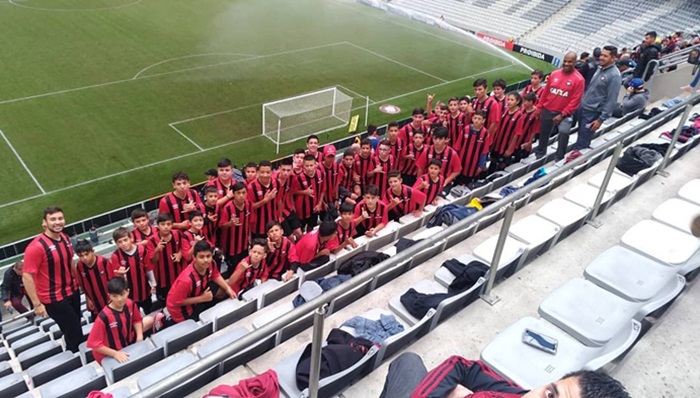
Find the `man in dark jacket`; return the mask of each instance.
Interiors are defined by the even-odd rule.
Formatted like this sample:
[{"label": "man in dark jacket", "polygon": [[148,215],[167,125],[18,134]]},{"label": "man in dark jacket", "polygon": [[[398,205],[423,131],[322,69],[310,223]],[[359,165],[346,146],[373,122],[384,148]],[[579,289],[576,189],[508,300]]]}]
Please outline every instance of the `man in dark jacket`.
[{"label": "man in dark jacket", "polygon": [[23,261],[19,261],[10,268],[5,271],[1,287],[0,287],[3,304],[5,309],[8,310],[12,307],[20,313],[24,313],[29,310],[22,304],[22,300],[25,296],[31,307],[31,301],[27,295],[22,281],[23,269]]},{"label": "man in dark jacket", "polygon": [[631,398],[622,384],[605,373],[585,370],[571,373],[556,382],[528,391],[499,375],[483,362],[470,360],[457,356],[452,356],[428,373],[419,355],[407,351],[398,357],[390,364],[385,386],[379,398],[437,398],[466,397],[533,398],[546,397],[569,398],[587,398],[602,397]]},{"label": "man in dark jacket", "polygon": [[659,59],[659,55],[661,50],[660,46],[656,42],[657,34],[655,31],[646,32],[642,45],[638,51],[638,58],[637,65],[634,70],[633,75],[636,78],[643,78],[646,83],[653,73],[654,67],[650,67],[645,76],[644,72],[649,62],[656,59]]}]

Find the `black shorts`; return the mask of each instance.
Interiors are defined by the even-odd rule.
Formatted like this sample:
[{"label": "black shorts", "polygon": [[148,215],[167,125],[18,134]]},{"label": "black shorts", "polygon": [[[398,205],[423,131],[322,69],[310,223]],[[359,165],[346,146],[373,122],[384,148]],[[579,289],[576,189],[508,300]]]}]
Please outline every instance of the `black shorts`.
[{"label": "black shorts", "polygon": [[310,231],[318,225],[319,213],[313,213],[311,216],[305,219],[301,220],[301,224],[302,232],[306,231]]},{"label": "black shorts", "polygon": [[227,271],[220,273],[224,279],[228,279],[232,274],[239,262],[245,258],[248,254],[248,250],[243,252],[235,255],[230,256],[226,256],[226,262],[228,266]]},{"label": "black shorts", "polygon": [[415,175],[407,174],[402,174],[402,176],[403,184],[408,186],[411,187],[416,183],[417,178]]},{"label": "black shorts", "polygon": [[290,236],[294,230],[301,228],[301,222],[298,217],[297,212],[293,211],[285,218],[281,224],[285,236]]}]

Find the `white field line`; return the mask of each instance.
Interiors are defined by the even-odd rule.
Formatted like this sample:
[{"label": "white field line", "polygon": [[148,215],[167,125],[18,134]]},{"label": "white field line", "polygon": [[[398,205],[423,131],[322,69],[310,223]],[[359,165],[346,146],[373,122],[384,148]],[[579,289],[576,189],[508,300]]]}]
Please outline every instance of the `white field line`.
[{"label": "white field line", "polygon": [[[339,84],[335,86],[338,87],[352,94],[356,95],[356,99],[367,99],[368,96],[363,95],[346,87],[342,85]],[[370,103],[376,103],[370,98],[369,97]]]},{"label": "white field line", "polygon": [[5,135],[0,129],[0,134],[9,147],[28,174],[42,193],[42,194],[46,194],[46,192],[26,164]]},{"label": "white field line", "polygon": [[[64,191],[97,182],[114,177],[172,161],[184,158],[201,153],[240,143],[260,137],[267,137],[262,135],[254,135],[242,139],[208,148],[205,148],[201,151],[189,153],[132,168],[68,186],[51,191],[6,203],[0,205],[0,209],[30,200],[36,199],[47,195]],[[456,79],[395,96],[376,101],[375,104],[393,100],[435,88],[493,72],[517,66],[512,64]],[[200,116],[176,122],[170,123],[171,128],[174,125],[230,112],[243,109],[263,105],[259,103],[245,106],[208,115]],[[353,111],[363,109],[364,105],[352,109]]]},{"label": "white field line", "polygon": [[201,151],[205,150],[204,149],[180,130],[172,124],[169,124],[169,126],[182,136],[184,138]]},{"label": "white field line", "polygon": [[115,6],[94,8],[74,9],[60,9],[45,8],[30,6],[25,5],[16,3],[15,0],[8,0],[9,4],[19,7],[28,9],[46,11],[64,12],[89,11],[107,10],[112,9],[116,9],[128,7],[133,6],[137,4],[142,2],[144,0],[136,0],[130,3]]},{"label": "white field line", "polygon": [[408,65],[399,61],[395,60],[384,55],[368,49],[358,45],[351,42],[345,42],[349,45],[366,52],[398,65],[438,80],[444,83],[449,81],[429,73]]},{"label": "white field line", "polygon": [[[495,56],[495,54],[491,52],[477,48],[472,47],[462,42],[448,38],[442,36],[425,30],[422,30],[400,23],[388,18],[383,18],[375,14],[361,10],[339,1],[335,1],[336,4],[354,11],[361,14],[386,22],[399,26],[403,28],[417,32],[424,35],[427,35],[468,48],[471,50],[480,52],[491,56]],[[496,57],[505,60],[513,61],[504,57]],[[480,42],[479,40],[475,38],[476,42]]]},{"label": "white field line", "polygon": [[173,58],[164,60],[151,65],[143,69],[136,74],[132,79],[137,79],[145,72],[157,66],[170,62],[185,59],[200,57],[210,56],[231,55],[238,56],[247,57],[247,59],[255,58],[259,58],[259,55],[238,53],[206,53],[202,54],[197,54],[178,57]]},{"label": "white field line", "polygon": [[130,82],[162,76],[203,69],[249,61],[296,53],[300,52],[311,51],[324,48],[348,44],[345,42],[337,42],[327,44],[304,48],[273,53],[245,59],[228,61],[206,65],[199,66],[181,69],[178,70],[143,76],[136,79],[131,78],[74,88],[61,90],[45,93],[12,99],[0,101],[0,105],[56,95],[67,93],[108,86],[123,83]]}]

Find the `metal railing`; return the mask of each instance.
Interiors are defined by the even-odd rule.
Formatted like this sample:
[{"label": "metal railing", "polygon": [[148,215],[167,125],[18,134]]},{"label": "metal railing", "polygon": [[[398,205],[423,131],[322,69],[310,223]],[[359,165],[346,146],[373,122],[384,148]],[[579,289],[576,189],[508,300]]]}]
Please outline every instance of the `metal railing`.
[{"label": "metal railing", "polygon": [[646,88],[650,90],[655,80],[655,77],[660,74],[662,69],[686,64],[689,52],[695,49],[700,49],[700,45],[695,45],[674,53],[668,54],[659,59],[652,60],[648,62],[641,77],[646,77],[651,67],[653,71],[649,79],[646,83]]},{"label": "metal railing", "polygon": [[[693,106],[700,103],[700,95],[696,95],[653,117],[631,130],[621,134],[573,161],[566,164],[453,225],[421,241],[331,290],[326,292],[263,326],[247,334],[229,345],[137,393],[133,397],[144,398],[157,397],[214,366],[228,358],[243,351],[259,341],[277,332],[282,328],[308,314],[318,310],[318,314],[324,314],[323,307],[334,299],[367,282],[400,263],[412,259],[414,255],[437,244],[445,244],[448,238],[486,217],[507,207],[506,212],[511,214],[502,225],[499,235],[499,243],[507,236],[514,203],[534,190],[571,171],[613,147],[621,148],[624,140],[633,136],[646,134],[681,114],[687,117]],[[496,249],[486,285],[481,297],[488,301],[495,278],[503,243]],[[602,182],[592,214],[597,216],[603,193],[607,190],[608,177]],[[314,345],[320,348],[322,324],[317,319],[314,324]],[[610,160],[608,174],[612,173],[621,151],[616,150]],[[663,172],[674,146],[670,144],[663,161],[658,171]],[[682,130],[685,119],[681,119],[675,131],[672,143],[676,142],[678,136]],[[310,396],[317,396],[317,384],[310,389]],[[317,380],[318,375],[311,375],[311,380]],[[310,368],[318,370],[318,362]],[[615,127],[610,126],[604,133]],[[320,360],[320,356],[315,356],[316,361]]]}]

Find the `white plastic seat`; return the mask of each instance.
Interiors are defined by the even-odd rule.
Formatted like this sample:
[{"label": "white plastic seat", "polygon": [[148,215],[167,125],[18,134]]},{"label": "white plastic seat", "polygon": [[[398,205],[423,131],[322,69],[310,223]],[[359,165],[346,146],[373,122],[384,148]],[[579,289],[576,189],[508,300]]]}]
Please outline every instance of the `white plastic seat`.
[{"label": "white plastic seat", "polygon": [[283,282],[273,279],[269,279],[263,283],[248,290],[243,293],[240,298],[246,301],[250,301],[257,300],[258,304],[258,308],[264,307],[264,303],[262,301],[262,297],[269,292],[274,290],[279,287],[283,285]]},{"label": "white plastic seat", "polygon": [[[531,389],[551,383],[561,378],[567,373],[582,369],[597,370],[617,357],[631,347],[641,330],[640,323],[631,319],[621,331],[604,347],[590,347],[583,344],[557,327],[544,320],[531,317],[526,317],[517,321],[498,334],[481,352],[481,359],[501,375],[511,380],[526,389]],[[521,338],[526,328],[533,331],[556,339],[558,343],[556,354],[551,354],[530,346],[523,343]]]},{"label": "white plastic seat", "polygon": [[254,328],[257,329],[287,313],[291,311],[295,308],[291,301],[282,303],[274,308],[266,308],[265,313],[254,318],[252,323]]},{"label": "white plastic seat", "polygon": [[682,198],[695,204],[700,205],[700,179],[695,179],[688,182],[682,186],[677,195]]},{"label": "white plastic seat", "polygon": [[117,382],[161,360],[164,356],[161,350],[157,350],[147,339],[122,348],[122,351],[126,352],[129,356],[129,361],[124,363],[120,363],[112,357],[105,357],[102,361],[102,367],[106,377],[110,384]]},{"label": "white plastic seat", "polygon": [[82,397],[87,396],[90,391],[96,390],[100,390],[106,387],[106,383],[104,375],[98,375],[95,367],[87,365],[72,371],[40,387],[40,393],[42,398],[70,397]]},{"label": "white plastic seat", "polygon": [[686,233],[690,234],[691,232],[690,226],[692,221],[696,216],[700,216],[700,206],[694,204],[685,200],[674,198],[670,198],[655,209],[652,215],[653,219],[668,225]]},{"label": "white plastic seat", "polygon": [[207,325],[203,325],[190,319],[189,319],[171,326],[151,335],[151,339],[156,347],[162,349],[165,356],[171,355],[193,343],[209,335],[212,331],[211,326]]},{"label": "white plastic seat", "polygon": [[652,220],[642,220],[629,229],[620,239],[623,246],[670,266],[678,268],[681,275],[685,275],[700,267],[700,240],[689,234],[684,233],[674,228]]},{"label": "white plastic seat", "polygon": [[568,333],[587,346],[604,346],[632,319],[642,305],[637,303],[626,300],[586,280],[579,278],[574,278],[560,286],[542,301],[538,309],[540,316]]},{"label": "white plastic seat", "polygon": [[210,308],[201,312],[199,316],[201,322],[205,324],[211,323],[214,332],[218,331],[244,317],[254,312],[257,308],[256,302],[246,302],[238,300],[225,300]]},{"label": "white plastic seat", "polygon": [[536,215],[529,215],[511,225],[509,232],[510,235],[518,240],[527,244],[529,252],[521,264],[526,264],[544,252],[550,249],[557,237],[560,231],[559,226],[543,218]]},{"label": "white plastic seat", "polygon": [[[618,199],[625,196],[630,192],[634,185],[634,179],[637,177],[630,177],[616,169],[612,174],[606,190],[614,194],[614,198]],[[602,171],[588,180],[588,184],[598,189],[601,187],[606,171]]]},{"label": "white plastic seat", "polygon": [[590,208],[580,206],[574,203],[561,198],[557,198],[548,202],[538,210],[537,215],[558,225],[561,229],[560,235],[553,244],[564,238],[584,224],[586,218],[590,212]]},{"label": "white plastic seat", "polygon": [[29,381],[29,385],[36,387],[52,380],[66,373],[82,366],[81,360],[79,355],[76,355],[69,351],[65,351],[44,360],[34,365],[27,369],[27,374]]},{"label": "white plastic seat", "polygon": [[[520,265],[522,260],[526,258],[528,251],[527,245],[509,236],[505,240],[497,270],[497,280],[506,277],[510,277]],[[476,258],[490,267],[497,244],[499,236],[495,234],[480,244],[474,249],[473,254]]]},{"label": "white plastic seat", "polygon": [[[599,189],[587,184],[582,184],[574,187],[565,194],[564,198],[583,207],[593,208]],[[609,190],[606,190],[602,199],[599,212],[604,211],[611,202],[613,195]]]},{"label": "white plastic seat", "polygon": [[[137,380],[137,385],[142,390],[158,382],[168,376],[196,362],[198,358],[190,352],[186,352],[172,357],[160,362],[143,373]],[[184,381],[164,394],[160,395],[160,397],[168,398],[183,397],[187,395],[208,383],[216,377],[216,366],[202,372],[195,377]]]}]

